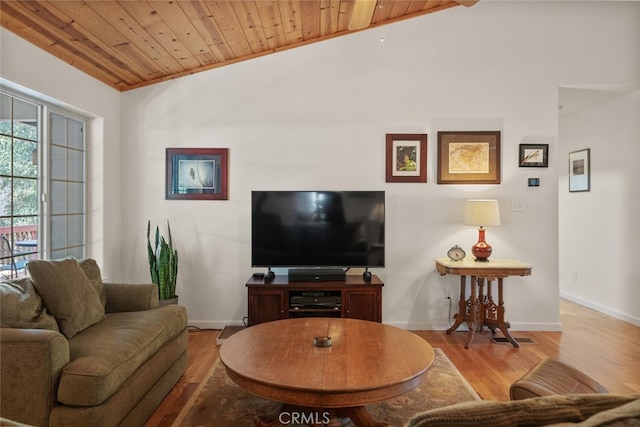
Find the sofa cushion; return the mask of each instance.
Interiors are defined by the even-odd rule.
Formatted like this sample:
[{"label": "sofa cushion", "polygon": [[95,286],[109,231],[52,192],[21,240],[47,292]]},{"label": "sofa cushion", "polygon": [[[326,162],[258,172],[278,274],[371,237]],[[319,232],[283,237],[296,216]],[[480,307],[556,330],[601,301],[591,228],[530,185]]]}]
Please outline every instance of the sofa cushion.
[{"label": "sofa cushion", "polygon": [[56,319],[61,332],[69,339],[81,331],[101,320],[106,315],[98,294],[75,259],[65,259],[57,261],[33,260],[27,264],[27,270],[36,289],[48,310]]},{"label": "sofa cushion", "polygon": [[108,313],[103,320],[76,335],[69,342],[71,361],[63,371],[58,389],[58,399],[61,403],[78,406],[89,406],[101,404],[121,388],[129,377],[157,352],[163,346],[177,336],[186,328],[187,322],[186,308],[174,305],[151,310],[135,312]]},{"label": "sofa cushion", "polygon": [[106,307],[107,299],[107,293],[104,285],[102,280],[101,273],[100,269],[97,263],[94,259],[86,258],[88,259],[83,259],[77,261],[79,265],[87,277],[98,294],[103,307]]},{"label": "sofa cushion", "polygon": [[34,287],[30,279],[27,277],[0,282],[0,327],[7,328],[36,329],[45,329],[59,332],[58,326],[54,317],[48,313]]},{"label": "sofa cushion", "polygon": [[414,416],[407,425],[413,427],[473,426],[484,425],[495,427],[540,426],[568,422],[575,423],[583,421],[597,413],[622,406],[639,398],[637,396],[610,394],[574,394],[570,395],[554,395],[507,402],[497,401],[472,401],[435,409]]}]

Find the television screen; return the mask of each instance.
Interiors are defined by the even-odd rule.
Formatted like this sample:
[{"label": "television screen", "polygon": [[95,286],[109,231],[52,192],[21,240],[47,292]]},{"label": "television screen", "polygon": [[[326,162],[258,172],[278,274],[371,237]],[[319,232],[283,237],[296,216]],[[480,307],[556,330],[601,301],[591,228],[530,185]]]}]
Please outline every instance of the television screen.
[{"label": "television screen", "polygon": [[385,253],[385,195],[384,191],[252,191],[252,267],[384,267]]}]

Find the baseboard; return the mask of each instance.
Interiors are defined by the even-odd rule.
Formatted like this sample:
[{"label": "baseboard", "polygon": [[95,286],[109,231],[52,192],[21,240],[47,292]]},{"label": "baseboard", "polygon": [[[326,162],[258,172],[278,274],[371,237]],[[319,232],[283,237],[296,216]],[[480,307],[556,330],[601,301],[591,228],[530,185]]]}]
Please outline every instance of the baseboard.
[{"label": "baseboard", "polygon": [[511,327],[508,329],[511,331],[525,331],[534,332],[538,331],[543,332],[562,332],[562,326],[561,322],[510,322]]},{"label": "baseboard", "polygon": [[640,327],[640,318],[637,318],[605,306],[591,302],[591,301],[584,299],[575,295],[569,294],[565,292],[560,292],[560,297],[567,300],[584,306],[605,314],[615,318]]},{"label": "baseboard", "polygon": [[242,321],[226,320],[222,320],[218,321],[218,320],[213,321],[203,320],[198,320],[190,319],[188,323],[189,326],[201,329],[206,329],[223,330],[225,326],[245,326]]},{"label": "baseboard", "polygon": [[[511,327],[508,329],[511,331],[529,331],[552,332],[557,332],[562,330],[562,326],[560,322],[538,322],[534,323],[520,322],[510,322]],[[440,322],[392,322],[383,321],[383,323],[403,329],[412,330],[424,330],[443,331],[448,329],[451,325]],[[469,330],[464,322],[458,329],[460,331],[465,331]]]},{"label": "baseboard", "polygon": [[[510,331],[530,331],[553,332],[557,332],[562,330],[562,326],[560,322],[510,322]],[[448,329],[451,325],[440,322],[414,322],[384,321],[383,319],[383,323],[389,325],[408,330],[425,330],[444,331]],[[222,330],[226,326],[244,326],[242,322],[237,320],[217,321],[195,320],[190,320],[188,325],[202,329],[209,329]],[[463,331],[468,330],[465,324],[461,324],[458,330]]]},{"label": "baseboard", "polygon": [[227,325],[220,333],[217,338],[216,340],[216,344],[221,346],[223,342],[228,338],[237,332],[238,332],[246,328],[245,326],[233,326]]}]

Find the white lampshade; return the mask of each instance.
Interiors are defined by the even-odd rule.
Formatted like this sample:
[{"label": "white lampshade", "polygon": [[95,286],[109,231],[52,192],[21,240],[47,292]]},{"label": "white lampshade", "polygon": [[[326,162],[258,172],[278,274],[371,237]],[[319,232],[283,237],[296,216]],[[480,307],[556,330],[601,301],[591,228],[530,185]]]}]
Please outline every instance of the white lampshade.
[{"label": "white lampshade", "polygon": [[497,200],[479,199],[466,200],[464,217],[463,222],[465,225],[469,225],[485,227],[490,226],[500,226],[500,220],[499,205]]}]

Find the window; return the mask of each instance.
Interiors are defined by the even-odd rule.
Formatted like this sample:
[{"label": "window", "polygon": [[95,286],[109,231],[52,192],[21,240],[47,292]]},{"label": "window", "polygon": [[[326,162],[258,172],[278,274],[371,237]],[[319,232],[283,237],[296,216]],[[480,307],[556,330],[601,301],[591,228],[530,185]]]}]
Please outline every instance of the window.
[{"label": "window", "polygon": [[57,113],[51,112],[49,116],[50,126],[49,138],[50,166],[49,186],[50,202],[50,249],[51,258],[59,258],[67,256],[82,258],[85,252],[85,179],[84,162],[85,154],[84,123]]},{"label": "window", "polygon": [[0,93],[0,245],[0,272],[7,277],[14,277],[24,271],[25,260],[37,253],[37,246],[22,246],[27,242],[36,242],[39,216],[38,185],[39,185],[37,160],[40,141],[40,107],[35,104]]},{"label": "window", "polygon": [[67,256],[85,257],[86,240],[85,235],[86,204],[85,151],[85,119],[36,101],[24,99],[8,93],[0,93],[0,235],[1,239],[0,264],[2,276],[13,277],[24,274],[24,264],[31,258],[59,258]]}]

